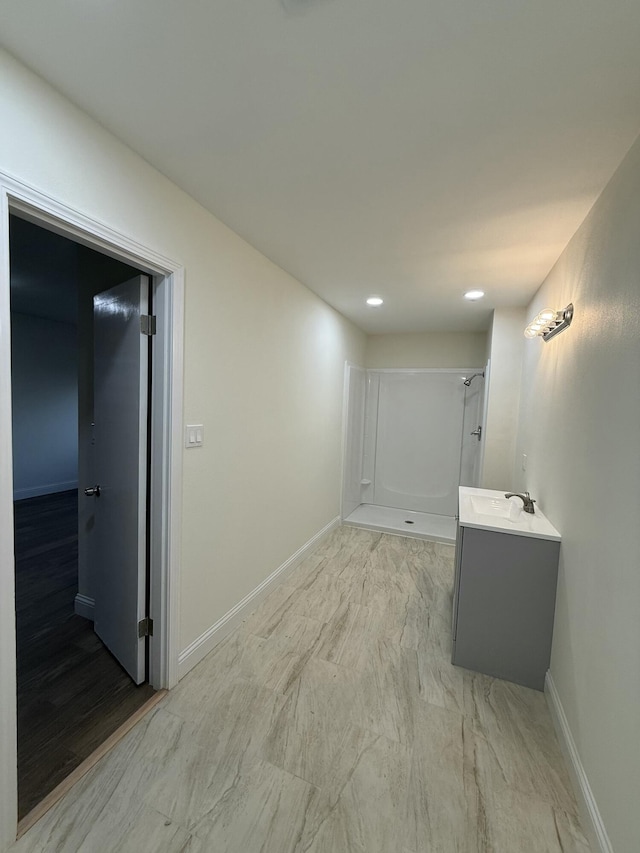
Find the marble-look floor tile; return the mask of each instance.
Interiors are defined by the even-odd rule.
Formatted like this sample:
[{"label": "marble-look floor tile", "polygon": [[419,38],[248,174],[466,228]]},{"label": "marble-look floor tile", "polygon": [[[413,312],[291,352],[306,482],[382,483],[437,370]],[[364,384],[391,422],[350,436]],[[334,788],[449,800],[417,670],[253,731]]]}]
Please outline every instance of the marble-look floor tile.
[{"label": "marble-look floor tile", "polygon": [[324,623],[305,617],[293,611],[288,611],[268,638],[259,637],[241,629],[235,632],[224,641],[224,648],[216,658],[214,665],[206,664],[206,678],[215,677],[218,681],[230,672],[284,694],[298,676],[317,645],[324,627]]},{"label": "marble-look floor tile", "polygon": [[17,843],[13,849],[17,853],[24,849],[34,853],[96,853],[139,853],[146,850],[162,851],[168,853],[182,853],[188,849],[191,836],[184,828],[170,821],[163,815],[139,802],[133,802],[118,820],[109,811],[99,816],[96,822],[92,824],[74,821],[74,825],[61,830],[55,827],[50,834],[42,833],[41,839],[34,844],[30,839],[24,839]]},{"label": "marble-look floor tile", "polygon": [[398,600],[403,606],[411,596],[419,597],[419,592],[403,561],[397,571],[388,571],[378,568],[373,565],[368,566],[362,577],[360,589],[356,587],[358,603],[373,609],[387,611],[390,601]]},{"label": "marble-look floor tile", "polygon": [[454,572],[453,566],[454,556],[454,547],[437,543],[426,542],[422,554],[409,554],[405,556],[406,567],[414,582],[427,599],[433,599],[436,590],[442,590],[447,593],[451,592],[453,586]]},{"label": "marble-look floor tile", "polygon": [[419,699],[419,680],[416,652],[410,649],[405,649],[382,638],[370,647],[365,664],[357,673],[358,695],[357,714],[363,726],[390,739],[409,743],[413,735],[415,705]]},{"label": "marble-look floor tile", "polygon": [[176,828],[164,827],[165,817],[143,802],[142,794],[177,750],[183,723],[159,706],[133,728],[118,745],[75,785],[73,789],[35,824],[11,850],[20,853],[53,853],[74,853],[80,850],[92,851],[133,850],[129,843],[131,838],[142,840],[147,832],[149,837],[164,838],[168,850],[181,850],[189,835]]},{"label": "marble-look floor tile", "polygon": [[343,603],[329,621],[325,624],[315,651],[316,656],[330,662],[349,668],[359,669],[364,665],[371,644],[382,636],[379,613],[375,613],[363,606],[351,603]]},{"label": "marble-look floor tile", "polygon": [[346,564],[353,558],[358,560],[362,555],[366,555],[377,546],[383,535],[379,532],[348,527],[340,527],[333,531],[314,551],[316,555],[330,558],[332,565],[332,571],[341,564]]},{"label": "marble-look floor tile", "polygon": [[[403,563],[406,559],[408,551],[404,538],[387,534],[382,534],[379,541],[371,551],[367,565],[376,570],[384,571],[394,573],[400,570]],[[420,540],[411,540],[418,543]]]},{"label": "marble-look floor tile", "polygon": [[289,613],[294,613],[323,622],[329,621],[347,593],[344,584],[340,585],[334,576],[324,573],[315,578],[309,585],[305,583],[299,588],[283,584],[266,599],[243,623],[245,631],[267,639]]},{"label": "marble-look floor tile", "polygon": [[485,740],[474,731],[472,722],[457,712],[422,703],[416,712],[416,725],[413,746],[411,783],[407,815],[409,831],[408,847],[412,850],[449,850],[464,853],[527,853],[540,850],[550,853],[587,853],[588,848],[575,816],[555,808],[535,793],[524,794],[487,774],[483,768]]},{"label": "marble-look floor tile", "polygon": [[407,833],[405,804],[408,796],[411,762],[411,749],[406,745],[378,736],[364,749],[360,751],[357,761],[348,779],[342,787],[332,792],[323,792],[309,812],[299,848],[310,853],[332,853],[354,851],[365,853],[387,853],[401,848]]},{"label": "marble-look floor tile", "polygon": [[590,847],[577,822],[575,817],[553,809],[549,804],[513,791],[503,791],[499,793],[488,791],[482,800],[481,813],[478,817],[475,840],[475,845],[471,849],[480,853],[558,853],[589,853]]},{"label": "marble-look floor tile", "polygon": [[311,583],[303,585],[297,588],[293,608],[299,614],[325,623],[333,616],[340,605],[347,598],[349,591],[348,585],[341,581],[338,576],[324,573],[313,579]]},{"label": "marble-look floor tile", "polygon": [[465,680],[467,671],[455,666],[451,663],[451,620],[449,615],[443,615],[437,611],[429,611],[425,616],[417,642],[416,651],[418,663],[419,685],[420,698],[425,702],[462,713],[465,708]]},{"label": "marble-look floor tile", "polygon": [[[282,695],[244,679],[229,680],[208,709],[206,717],[194,720],[185,720],[180,733],[179,747],[168,756],[161,773],[142,793],[145,802],[171,819],[191,830],[207,811],[210,803],[219,799],[241,771],[259,755],[266,737],[284,702]],[[197,693],[193,693],[193,702],[198,703]],[[172,784],[165,784],[168,778]]]},{"label": "marble-look floor tile", "polygon": [[314,552],[301,561],[289,575],[286,581],[289,586],[298,587],[318,576],[318,574],[326,571],[327,558],[320,555],[316,552]]},{"label": "marble-look floor tile", "polygon": [[278,624],[281,618],[293,609],[297,591],[295,587],[283,583],[273,590],[247,618],[242,624],[245,631],[265,638],[269,637]]},{"label": "marble-look floor tile", "polygon": [[419,681],[416,655],[413,650],[401,648],[383,638],[374,641],[362,654],[359,668],[352,668],[330,662],[318,657],[312,656],[299,677],[299,684],[293,686],[303,697],[315,691],[335,690],[337,702],[342,716],[348,715],[348,719],[355,725],[396,741],[410,741],[413,729],[413,712],[415,703],[419,701]]},{"label": "marble-look floor tile", "polygon": [[533,690],[464,670],[465,690],[465,714],[476,737],[476,757],[479,767],[478,772],[482,773],[494,790],[511,789],[547,802],[559,810],[577,815],[578,809],[566,767],[563,760],[543,694]]},{"label": "marble-look floor tile", "polygon": [[325,571],[330,574],[338,575],[342,581],[356,584],[360,581],[362,573],[369,561],[371,555],[375,550],[382,537],[380,533],[352,528],[343,527],[333,535],[325,545],[321,545],[318,553],[327,559]]},{"label": "marble-look floor tile", "polygon": [[465,773],[464,718],[459,713],[425,703],[419,703],[415,711],[410,787],[406,815],[408,838],[407,846],[412,850],[448,850],[463,853],[471,853],[476,827],[475,796],[469,796],[468,783]]},{"label": "marble-look floor tile", "polygon": [[196,853],[463,853],[589,853],[577,817],[577,807],[542,694],[451,665],[452,546],[344,527],[334,532],[223,641],[11,850],[19,853],[145,851]]},{"label": "marble-look floor tile", "polygon": [[354,723],[354,709],[358,700],[358,689],[345,669],[319,659],[311,660],[297,681],[288,692],[265,740],[262,755],[269,762],[323,789],[340,788],[352,770],[361,751],[376,737]]},{"label": "marble-look floor tile", "polygon": [[419,692],[421,700],[432,705],[462,713],[464,709],[465,681],[465,676],[459,669],[435,656],[423,653],[422,649],[418,648],[417,652],[418,664]]},{"label": "marble-look floor tile", "polygon": [[204,850],[226,853],[292,853],[297,849],[311,801],[316,794],[314,787],[303,780],[263,761],[255,760],[242,768],[223,790],[210,797],[207,810],[193,828],[194,834],[204,842]]}]

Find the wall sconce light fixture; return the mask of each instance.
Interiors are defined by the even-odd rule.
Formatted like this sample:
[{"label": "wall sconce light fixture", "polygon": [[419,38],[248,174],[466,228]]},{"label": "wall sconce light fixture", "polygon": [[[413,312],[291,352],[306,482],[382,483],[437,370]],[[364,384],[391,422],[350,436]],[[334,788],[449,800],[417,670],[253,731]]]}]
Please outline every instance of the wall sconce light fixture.
[{"label": "wall sconce light fixture", "polygon": [[571,324],[574,313],[574,308],[571,302],[565,309],[558,311],[551,309],[543,309],[526,328],[524,334],[528,338],[534,338],[540,336],[546,342],[565,329]]}]

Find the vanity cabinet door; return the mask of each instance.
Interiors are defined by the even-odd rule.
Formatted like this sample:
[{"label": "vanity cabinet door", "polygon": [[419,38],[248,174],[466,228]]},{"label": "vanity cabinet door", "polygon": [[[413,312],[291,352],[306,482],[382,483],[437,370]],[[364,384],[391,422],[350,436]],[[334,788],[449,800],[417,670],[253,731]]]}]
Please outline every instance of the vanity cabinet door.
[{"label": "vanity cabinet door", "polygon": [[452,662],[457,665],[542,690],[550,659],[558,565],[559,543],[550,541],[464,527],[460,557],[459,578]]}]

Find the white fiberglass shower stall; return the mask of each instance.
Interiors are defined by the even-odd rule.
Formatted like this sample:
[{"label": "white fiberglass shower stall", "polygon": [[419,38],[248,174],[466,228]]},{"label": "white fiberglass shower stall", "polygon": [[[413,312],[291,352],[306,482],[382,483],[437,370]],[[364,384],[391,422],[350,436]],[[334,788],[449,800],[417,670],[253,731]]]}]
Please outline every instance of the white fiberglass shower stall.
[{"label": "white fiberglass shower stall", "polygon": [[[455,542],[455,522],[459,485],[477,485],[481,461],[484,390],[483,368],[460,370],[443,369],[419,370],[367,370],[347,364],[345,378],[345,448],[342,516],[344,523],[448,542]],[[475,374],[469,385],[464,383]]]}]

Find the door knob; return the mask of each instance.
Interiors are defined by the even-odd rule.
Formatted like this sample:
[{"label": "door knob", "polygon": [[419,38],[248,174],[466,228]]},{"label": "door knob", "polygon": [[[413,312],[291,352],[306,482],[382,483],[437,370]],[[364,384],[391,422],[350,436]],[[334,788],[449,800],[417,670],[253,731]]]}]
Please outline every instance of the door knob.
[{"label": "door knob", "polygon": [[92,496],[99,497],[100,495],[100,487],[101,486],[97,485],[95,487],[89,488],[84,489],[84,492],[85,496]]}]

